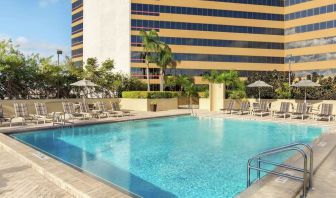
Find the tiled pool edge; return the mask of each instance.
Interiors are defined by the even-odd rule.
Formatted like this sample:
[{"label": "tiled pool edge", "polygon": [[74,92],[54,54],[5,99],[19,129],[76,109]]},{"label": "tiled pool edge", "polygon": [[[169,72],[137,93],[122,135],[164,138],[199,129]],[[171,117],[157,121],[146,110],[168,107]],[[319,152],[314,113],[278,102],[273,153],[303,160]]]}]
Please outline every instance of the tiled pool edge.
[{"label": "tiled pool edge", "polygon": [[[171,112],[168,112],[170,111],[160,114],[162,112],[157,112],[152,114],[146,115],[137,115],[128,117],[128,116],[116,118],[101,119],[85,120],[79,120],[74,123],[74,126],[82,126],[100,124],[104,124],[122,122],[136,121],[140,120],[153,119],[169,117],[180,116],[185,116],[190,115],[190,112],[181,111]],[[64,126],[58,125],[54,125],[53,127],[52,123],[48,123],[50,124],[42,124],[38,125],[13,127],[9,127],[2,129],[0,127],[0,133],[6,134],[27,132],[39,130],[52,129],[66,127],[70,127],[72,126],[68,124]]]},{"label": "tiled pool edge", "polygon": [[[282,198],[284,197],[289,198],[293,198],[297,197],[302,190],[302,182],[295,181],[291,180],[287,180],[284,184],[276,181],[277,176],[271,175],[267,175],[260,180],[256,182],[249,188],[237,195],[237,198],[270,198],[268,197],[277,198]],[[336,149],[336,133],[325,133],[313,142],[314,158],[314,168],[313,170],[314,174],[328,157],[333,150]],[[286,163],[296,166],[302,166],[302,160],[298,159],[298,154],[288,160]],[[326,146],[322,147],[317,145],[321,142],[326,143]],[[282,172],[285,170],[280,168],[279,167],[278,171]],[[299,175],[298,173],[294,175]]]},{"label": "tiled pool edge", "polygon": [[47,179],[76,198],[103,197],[112,197],[127,198],[132,197],[126,193],[125,193],[120,190],[115,188],[77,170],[57,160],[50,157],[46,159],[41,159],[33,155],[40,152],[16,140],[11,138],[4,134],[0,134],[0,148],[4,150],[20,160],[42,175]]}]

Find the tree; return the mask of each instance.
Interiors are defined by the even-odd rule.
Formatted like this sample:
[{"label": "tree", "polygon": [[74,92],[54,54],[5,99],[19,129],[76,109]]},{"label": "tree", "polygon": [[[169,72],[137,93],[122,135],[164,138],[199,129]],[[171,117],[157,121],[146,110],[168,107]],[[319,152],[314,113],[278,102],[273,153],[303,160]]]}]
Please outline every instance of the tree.
[{"label": "tree", "polygon": [[192,77],[185,75],[180,75],[176,77],[176,85],[180,87],[180,91],[183,92],[184,92],[184,91],[188,85],[194,81]]},{"label": "tree", "polygon": [[[245,91],[245,85],[240,79],[237,71],[230,70],[230,71],[219,72],[215,70],[212,70],[210,74],[207,74],[203,76],[203,79],[208,81],[210,83],[222,84],[224,85],[224,89],[225,95],[230,95],[232,91],[233,91],[237,92],[233,95],[231,96],[237,97],[235,96],[240,96],[244,95]],[[238,92],[239,90],[239,94]]]},{"label": "tree", "polygon": [[142,36],[142,42],[143,50],[141,55],[145,62],[147,66],[146,70],[147,80],[147,91],[150,91],[150,83],[149,68],[149,64],[157,62],[157,55],[160,51],[160,42],[158,34],[156,30],[152,30],[148,31],[141,30],[140,33],[141,38]]},{"label": "tree", "polygon": [[30,89],[27,85],[32,85],[33,81],[36,76],[36,71],[38,70],[36,62],[36,56],[26,57],[17,49],[17,46],[14,46],[11,40],[0,41],[0,88],[1,86],[0,98],[8,97],[9,99],[16,98],[25,98],[29,97],[29,93]]},{"label": "tree", "polygon": [[210,83],[221,83],[217,80],[219,80],[219,75],[218,71],[214,70],[213,70],[209,73],[211,74],[206,74],[203,76],[203,80],[205,80],[209,82]]},{"label": "tree", "polygon": [[286,99],[291,98],[291,88],[289,84],[287,83],[282,83],[284,84],[280,87],[276,89],[275,90],[276,95],[277,93],[277,98],[280,99]]},{"label": "tree", "polygon": [[83,77],[99,85],[99,87],[96,87],[96,92],[100,92],[104,97],[121,97],[122,91],[137,90],[145,90],[144,85],[141,81],[137,79],[121,73],[116,73],[113,71],[115,67],[114,60],[108,59],[99,64],[97,58],[89,58],[86,62],[85,69]]},{"label": "tree", "polygon": [[166,44],[162,42],[160,44],[160,49],[158,54],[156,63],[160,68],[160,91],[164,91],[164,89],[165,77],[164,79],[165,74],[164,72],[167,67],[176,67],[176,61],[174,60],[171,48]]}]

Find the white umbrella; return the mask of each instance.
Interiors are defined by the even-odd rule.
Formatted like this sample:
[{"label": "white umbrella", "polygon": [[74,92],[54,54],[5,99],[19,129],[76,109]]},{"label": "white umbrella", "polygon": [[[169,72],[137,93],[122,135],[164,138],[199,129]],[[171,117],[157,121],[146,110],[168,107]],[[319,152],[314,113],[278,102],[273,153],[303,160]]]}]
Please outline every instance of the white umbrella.
[{"label": "white umbrella", "polygon": [[[88,80],[84,79],[79,81],[78,81],[74,83],[70,84],[71,86],[84,87],[84,88],[85,89],[87,89],[89,87],[97,87],[99,86],[94,83]],[[83,102],[84,101],[85,103],[85,91],[86,90],[84,90]]]},{"label": "white umbrella", "polygon": [[303,80],[299,81],[299,82],[292,85],[290,86],[295,87],[299,87],[297,88],[303,87],[305,88],[305,92],[304,103],[306,103],[306,97],[307,87],[317,87],[321,86],[320,84],[313,82],[310,80]]},{"label": "white umbrella", "polygon": [[252,87],[250,88],[257,87],[259,91],[259,103],[261,100],[261,92],[260,88],[263,87],[274,87],[268,84],[263,81],[257,80],[259,81],[257,81],[253,83],[248,85],[247,87]]}]

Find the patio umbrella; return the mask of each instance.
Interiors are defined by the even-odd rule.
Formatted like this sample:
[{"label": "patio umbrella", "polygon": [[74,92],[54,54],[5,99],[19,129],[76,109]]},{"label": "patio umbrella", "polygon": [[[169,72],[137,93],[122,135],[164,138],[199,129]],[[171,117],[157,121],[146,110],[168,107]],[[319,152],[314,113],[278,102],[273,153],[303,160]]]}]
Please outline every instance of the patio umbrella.
[{"label": "patio umbrella", "polygon": [[85,89],[87,89],[89,87],[97,87],[99,86],[94,83],[88,80],[84,79],[79,81],[78,81],[69,85],[79,87],[84,87],[84,95],[83,100],[85,103]]},{"label": "patio umbrella", "polygon": [[261,96],[260,98],[261,93],[260,95],[261,91],[260,88],[265,87],[274,87],[268,84],[263,81],[257,80],[259,81],[257,81],[253,83],[248,85],[247,87],[251,87],[252,88],[257,87],[259,92],[259,103],[261,100]]},{"label": "patio umbrella", "polygon": [[305,102],[306,104],[307,89],[306,91],[307,87],[317,87],[321,86],[320,84],[313,82],[310,80],[303,80],[299,81],[299,82],[292,85],[290,86],[295,87],[301,88],[302,86],[305,90],[304,104]]}]

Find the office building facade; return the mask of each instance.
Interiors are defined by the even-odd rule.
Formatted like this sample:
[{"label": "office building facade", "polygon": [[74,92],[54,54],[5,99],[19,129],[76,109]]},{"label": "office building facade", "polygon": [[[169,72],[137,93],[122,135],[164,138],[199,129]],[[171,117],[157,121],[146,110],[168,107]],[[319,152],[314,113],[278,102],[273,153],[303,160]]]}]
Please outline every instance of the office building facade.
[{"label": "office building facade", "polygon": [[[146,66],[140,55],[142,50],[141,41],[139,30],[157,30],[162,40],[171,46],[178,64],[176,68],[167,70],[167,74],[184,74],[194,76],[199,76],[213,69],[220,70],[239,70],[244,77],[252,71],[289,71],[289,61],[293,62],[290,69],[296,72],[326,71],[331,72],[336,68],[336,0],[187,0],[183,1],[178,0],[73,0],[72,47],[72,58],[79,66],[82,61],[90,57],[96,57],[101,61],[110,58],[115,60],[118,71],[128,73],[135,77],[142,79],[146,78]],[[158,83],[158,70],[153,64],[150,71],[152,83]]]}]

